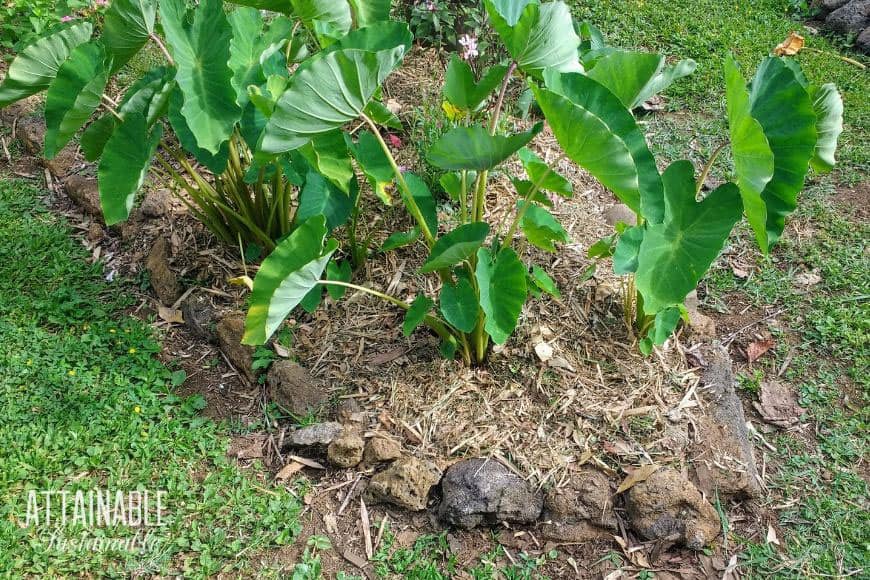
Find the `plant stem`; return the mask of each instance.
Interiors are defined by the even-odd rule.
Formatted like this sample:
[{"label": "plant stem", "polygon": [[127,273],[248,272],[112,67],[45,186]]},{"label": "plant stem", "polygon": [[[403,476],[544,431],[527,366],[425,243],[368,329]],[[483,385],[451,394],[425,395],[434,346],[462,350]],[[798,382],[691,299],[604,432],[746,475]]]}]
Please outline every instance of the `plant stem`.
[{"label": "plant stem", "polygon": [[[523,203],[520,209],[516,214],[512,223],[506,234],[504,239],[507,246],[511,245],[513,237],[521,221],[531,204],[535,194],[540,191],[540,186],[553,171],[548,163],[547,170],[538,181],[533,184],[524,198]],[[565,157],[564,153],[553,163],[557,163]],[[500,223],[499,230],[501,225]]]},{"label": "plant stem", "polygon": [[[299,26],[301,24],[301,20],[297,20],[292,29],[287,44],[285,51],[285,61],[289,61],[294,37]],[[287,63],[289,66],[289,62]]]},{"label": "plant stem", "polygon": [[512,61],[503,80],[491,121],[490,128],[490,134],[494,135],[496,130],[501,111],[508,86],[513,74],[517,67],[516,61]]},{"label": "plant stem", "polygon": [[713,165],[720,154],[730,143],[726,141],[717,147],[704,167],[704,168],[696,183],[696,195],[699,194],[711,170]]},{"label": "plant stem", "polygon": [[149,34],[150,39],[154,41],[162,52],[171,66],[175,67],[175,62],[167,48],[158,35],[153,32]]},{"label": "plant stem", "polygon": [[468,218],[467,205],[467,171],[463,170],[461,173],[461,184],[460,207],[460,217],[461,223],[466,223]]}]

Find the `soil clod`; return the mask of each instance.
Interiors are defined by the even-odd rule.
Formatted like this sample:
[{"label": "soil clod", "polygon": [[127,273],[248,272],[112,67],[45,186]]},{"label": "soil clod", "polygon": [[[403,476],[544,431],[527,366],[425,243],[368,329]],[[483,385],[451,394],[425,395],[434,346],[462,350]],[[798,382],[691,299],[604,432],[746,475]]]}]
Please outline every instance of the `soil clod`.
[{"label": "soil clod", "polygon": [[430,491],[438,482],[441,477],[441,473],[434,464],[428,461],[422,461],[412,457],[407,457],[394,462],[385,470],[374,475],[367,488],[365,494],[366,500],[370,502],[382,502],[392,504],[413,511],[419,511],[426,508]]},{"label": "soil clod", "polygon": [[297,416],[304,416],[310,412],[316,411],[328,401],[328,394],[325,390],[310,374],[305,368],[289,360],[280,360],[272,364],[267,375],[270,398],[281,407]]}]

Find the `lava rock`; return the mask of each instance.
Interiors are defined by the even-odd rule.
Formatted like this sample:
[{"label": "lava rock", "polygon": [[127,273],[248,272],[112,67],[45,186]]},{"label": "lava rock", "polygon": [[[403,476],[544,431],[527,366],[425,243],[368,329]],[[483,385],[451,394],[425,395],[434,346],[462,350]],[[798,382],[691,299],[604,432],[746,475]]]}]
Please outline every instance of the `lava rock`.
[{"label": "lava rock", "polygon": [[158,189],[149,192],[145,195],[140,206],[140,211],[143,216],[149,218],[159,218],[170,212],[172,206],[171,203],[172,196],[169,190],[165,189]]},{"label": "lava rock", "polygon": [[29,154],[35,156],[41,156],[46,128],[44,123],[40,117],[22,117],[17,125],[15,135]]},{"label": "lava rock", "polygon": [[72,148],[67,147],[58,152],[54,158],[49,160],[44,160],[44,165],[56,179],[62,179],[70,174],[78,163],[75,150]]},{"label": "lava rock", "polygon": [[291,447],[327,447],[344,433],[344,428],[340,423],[334,422],[324,422],[306,426],[294,431],[290,433],[287,442]]},{"label": "lava rock", "polygon": [[635,226],[637,223],[637,215],[627,206],[623,204],[615,204],[607,207],[604,212],[604,218],[606,223],[611,226],[615,227],[617,223],[622,222],[630,226]]},{"label": "lava rock", "polygon": [[186,326],[190,332],[201,339],[211,342],[216,342],[216,327],[220,313],[213,303],[206,292],[201,292],[194,291],[181,303],[181,309]]},{"label": "lava rock", "polygon": [[231,314],[222,318],[217,325],[217,334],[219,346],[235,368],[249,380],[255,380],[255,374],[252,367],[254,347],[241,344],[245,326],[245,316],[241,314]]},{"label": "lava rock", "polygon": [[697,291],[693,290],[685,299],[685,304],[689,319],[689,327],[694,335],[698,338],[703,339],[712,339],[716,337],[716,326],[714,320],[710,317],[699,311],[700,304],[697,295]]},{"label": "lava rock", "polygon": [[95,222],[91,222],[88,228],[86,237],[89,241],[94,242],[99,242],[105,237],[105,233],[102,227],[99,223]]},{"label": "lava rock", "polygon": [[146,260],[145,265],[150,277],[150,283],[158,299],[165,305],[170,305],[177,299],[180,293],[180,287],[176,276],[169,267],[169,245],[165,238],[161,236],[154,243]]},{"label": "lava rock", "polygon": [[829,14],[826,19],[827,25],[837,31],[847,34],[859,34],[870,25],[870,0],[852,0]]},{"label": "lava rock", "polygon": [[281,407],[297,416],[303,416],[312,410],[316,411],[328,401],[328,394],[315,380],[306,369],[289,360],[281,360],[272,364],[267,375],[270,398]]},{"label": "lava rock", "polygon": [[858,36],[855,42],[855,49],[864,53],[865,54],[870,54],[870,26],[867,26]]},{"label": "lava rock", "polygon": [[701,488],[708,494],[718,493],[739,499],[759,496],[761,492],[760,479],[757,471],[752,445],[749,439],[742,404],[734,389],[734,377],[730,358],[725,348],[716,346],[702,352],[706,364],[702,376],[702,385],[697,391],[697,395],[704,405],[706,412],[696,419],[697,444],[693,450],[693,465]]},{"label": "lava rock", "polygon": [[851,1],[852,0],[822,0],[819,5],[819,7],[823,14],[828,14],[833,11],[838,9]]},{"label": "lava rock", "polygon": [[70,199],[77,205],[87,214],[95,218],[102,220],[103,219],[97,180],[77,175],[73,175],[64,180],[63,184],[66,192]]},{"label": "lava rock", "polygon": [[375,436],[368,440],[364,453],[364,460],[367,465],[373,465],[379,463],[392,461],[400,458],[402,454],[401,446],[393,440],[383,437]]},{"label": "lava rock", "polygon": [[426,508],[430,491],[438,482],[442,474],[432,462],[422,461],[412,457],[407,457],[393,463],[385,470],[374,475],[366,489],[365,494],[366,499],[373,503],[382,502],[392,504],[413,511],[419,511]]},{"label": "lava rock", "polygon": [[581,542],[610,537],[617,528],[617,522],[613,511],[612,492],[609,480],[605,474],[593,468],[586,468],[573,476],[566,487],[550,489],[544,496],[544,503],[542,535],[547,539],[563,542]]},{"label": "lava rock", "polygon": [[470,529],[482,524],[494,525],[500,522],[523,523],[535,522],[541,513],[543,504],[542,493],[533,489],[521,478],[497,461],[476,458],[461,461],[453,465],[447,470],[442,482],[442,501],[438,509],[438,516],[443,521],[461,528]]},{"label": "lava rock", "polygon": [[338,467],[349,468],[356,466],[362,461],[365,443],[361,437],[356,433],[350,430],[344,430],[339,436],[332,440],[327,449],[327,456],[330,462]]},{"label": "lava rock", "polygon": [[674,540],[691,549],[699,550],[711,542],[720,533],[721,525],[717,512],[709,502],[705,500],[695,486],[674,469],[666,468],[655,472],[644,481],[636,484],[626,492],[626,512],[631,526],[646,540]]}]

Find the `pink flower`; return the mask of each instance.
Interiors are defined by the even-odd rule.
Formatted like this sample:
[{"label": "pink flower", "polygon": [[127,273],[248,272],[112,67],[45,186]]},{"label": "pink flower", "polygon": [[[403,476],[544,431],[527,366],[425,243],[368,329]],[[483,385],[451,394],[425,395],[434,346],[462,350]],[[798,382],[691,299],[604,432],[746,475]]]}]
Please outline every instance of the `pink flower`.
[{"label": "pink flower", "polygon": [[388,140],[391,146],[395,148],[401,148],[403,144],[400,138],[394,134],[390,133],[388,136]]},{"label": "pink flower", "polygon": [[68,22],[74,19],[73,18],[73,17],[69,15],[62,17],[60,21],[63,22]]},{"label": "pink flower", "polygon": [[465,60],[471,60],[479,56],[477,41],[475,37],[468,34],[465,34],[457,40],[461,47],[461,57]]},{"label": "pink flower", "polygon": [[97,6],[107,6],[109,2],[107,1],[109,0],[95,0],[94,3]]}]

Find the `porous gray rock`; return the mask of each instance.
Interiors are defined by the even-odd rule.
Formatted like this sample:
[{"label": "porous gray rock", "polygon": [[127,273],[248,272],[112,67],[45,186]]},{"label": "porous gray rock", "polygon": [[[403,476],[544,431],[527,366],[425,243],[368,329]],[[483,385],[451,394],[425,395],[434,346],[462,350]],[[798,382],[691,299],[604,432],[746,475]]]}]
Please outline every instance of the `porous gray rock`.
[{"label": "porous gray rock", "polygon": [[548,490],[544,497],[541,532],[545,539],[563,542],[581,542],[604,538],[610,538],[617,528],[617,523],[613,510],[612,491],[608,477],[594,468],[588,467],[573,475],[566,486]]},{"label": "porous gray rock", "polygon": [[637,221],[637,215],[627,206],[623,204],[614,204],[606,207],[604,214],[605,222],[609,225],[614,227],[620,222],[624,223],[630,226],[636,225]]},{"label": "porous gray rock", "polygon": [[69,198],[87,214],[102,221],[103,219],[97,180],[77,175],[72,175],[63,181],[64,188]]},{"label": "porous gray rock", "polygon": [[378,436],[374,436],[368,440],[364,453],[364,462],[369,465],[396,460],[400,458],[402,454],[401,446],[393,440]]},{"label": "porous gray rock", "polygon": [[245,326],[245,316],[240,313],[234,313],[223,317],[217,324],[217,337],[220,348],[235,368],[249,380],[255,380],[255,374],[252,367],[254,347],[241,344]]},{"label": "porous gray rock", "polygon": [[689,327],[693,335],[698,338],[708,340],[716,337],[716,326],[714,320],[700,311],[700,304],[697,295],[697,291],[693,290],[685,299],[685,304],[689,319]]},{"label": "porous gray rock", "polygon": [[176,276],[169,267],[169,245],[165,238],[161,236],[153,244],[145,263],[149,276],[150,283],[158,299],[165,305],[171,305],[178,298],[181,289]]},{"label": "porous gray rock", "polygon": [[334,422],[323,422],[305,426],[290,433],[286,441],[290,447],[327,447],[344,433],[344,428],[340,423]]},{"label": "porous gray rock", "polygon": [[446,472],[442,482],[442,500],[438,508],[438,516],[443,522],[465,529],[470,529],[482,524],[494,525],[501,522],[518,523],[532,523],[540,516],[543,504],[543,494],[536,490],[498,461],[475,458],[461,461],[451,466]]},{"label": "porous gray rock", "polygon": [[348,468],[354,467],[362,461],[365,443],[361,437],[355,432],[351,430],[346,429],[328,445],[327,452],[327,456],[330,462],[337,467]]},{"label": "porous gray rock", "polygon": [[870,54],[870,26],[867,26],[858,36],[855,42],[855,49],[864,53],[865,54]]},{"label": "porous gray rock", "polygon": [[267,382],[270,398],[279,406],[297,416],[303,416],[312,411],[318,411],[328,400],[328,394],[321,384],[313,378],[307,370],[294,362],[287,360],[280,360],[272,364],[267,375]]},{"label": "porous gray rock", "polygon": [[819,3],[819,7],[823,15],[824,14],[828,14],[850,2],[852,0],[823,0]]},{"label": "porous gray rock", "polygon": [[829,14],[826,19],[826,24],[833,29],[841,33],[858,35],[866,28],[870,25],[870,0],[853,0],[838,8]]},{"label": "porous gray rock", "polygon": [[442,474],[432,462],[419,460],[413,457],[406,457],[392,463],[387,469],[374,475],[368,485],[364,494],[367,500],[372,503],[384,502],[413,511],[419,511],[426,508],[430,491],[438,482]]},{"label": "porous gray rock", "polygon": [[216,342],[216,328],[220,313],[206,292],[202,291],[194,291],[188,297],[184,299],[181,305],[181,309],[185,324],[189,331],[199,338],[209,342]]},{"label": "porous gray rock", "polygon": [[675,541],[691,549],[699,550],[711,542],[719,534],[721,527],[717,512],[692,483],[675,470],[670,468],[657,470],[644,481],[636,484],[627,491],[625,506],[629,522],[635,531],[647,540],[664,540]]},{"label": "porous gray rock", "polygon": [[158,218],[167,214],[171,209],[171,205],[172,195],[168,189],[157,189],[146,193],[140,205],[140,213],[147,218]]}]

